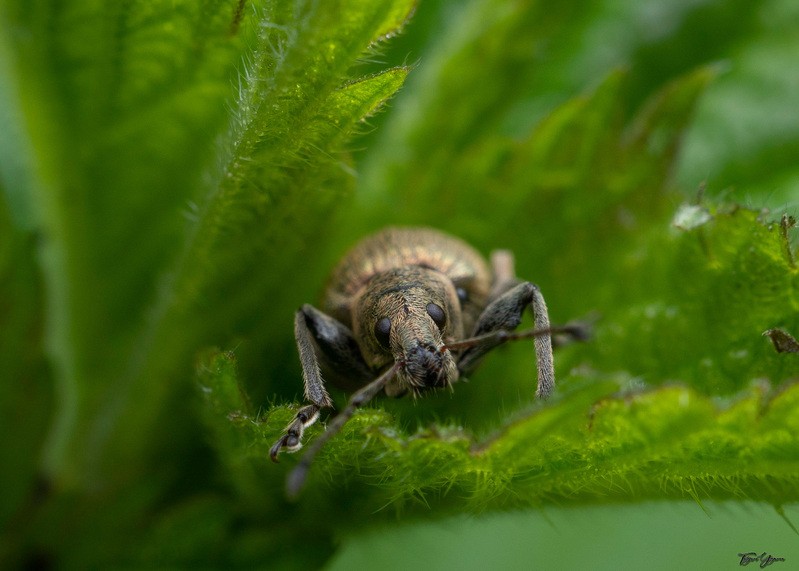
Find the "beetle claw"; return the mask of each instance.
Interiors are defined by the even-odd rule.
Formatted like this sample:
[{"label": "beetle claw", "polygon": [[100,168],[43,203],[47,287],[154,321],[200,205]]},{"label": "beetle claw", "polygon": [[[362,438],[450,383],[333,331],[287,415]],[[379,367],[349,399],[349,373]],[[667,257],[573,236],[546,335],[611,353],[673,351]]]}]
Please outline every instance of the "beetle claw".
[{"label": "beetle claw", "polygon": [[276,441],[274,445],[270,449],[270,458],[274,463],[279,463],[278,455],[285,445],[288,435],[284,435]]}]

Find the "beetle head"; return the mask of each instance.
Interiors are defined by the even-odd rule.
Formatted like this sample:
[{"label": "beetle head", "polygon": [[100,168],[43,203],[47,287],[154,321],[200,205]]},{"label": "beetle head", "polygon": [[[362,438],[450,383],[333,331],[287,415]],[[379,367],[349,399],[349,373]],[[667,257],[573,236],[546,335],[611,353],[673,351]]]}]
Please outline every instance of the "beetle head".
[{"label": "beetle head", "polygon": [[444,348],[445,343],[462,336],[462,320],[459,302],[454,286],[447,276],[434,270],[417,266],[406,266],[381,273],[371,279],[353,309],[353,328],[364,358],[372,368],[379,368],[394,362],[401,363],[395,379],[386,387],[386,393],[396,397],[410,390],[414,395],[433,388],[447,387],[458,379],[458,370],[451,352]]}]

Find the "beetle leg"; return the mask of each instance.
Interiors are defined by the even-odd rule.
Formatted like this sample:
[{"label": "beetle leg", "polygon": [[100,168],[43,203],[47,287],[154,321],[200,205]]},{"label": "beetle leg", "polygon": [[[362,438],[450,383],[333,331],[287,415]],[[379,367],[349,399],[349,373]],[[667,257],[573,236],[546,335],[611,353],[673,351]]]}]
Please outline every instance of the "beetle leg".
[{"label": "beetle leg", "polygon": [[299,341],[298,327],[303,327],[303,323],[298,323],[304,317],[304,327],[310,334],[314,351],[312,355],[316,357],[323,376],[335,386],[347,391],[355,391],[374,379],[374,373],[366,364],[361,355],[360,349],[351,330],[339,321],[306,303],[297,313],[295,320],[295,335]]},{"label": "beetle leg", "polygon": [[465,376],[476,367],[487,352],[504,342],[509,336],[501,334],[514,330],[520,323],[524,309],[528,307],[532,310],[535,329],[534,342],[537,366],[538,380],[537,397],[546,398],[554,391],[554,368],[552,350],[551,332],[546,304],[538,287],[529,282],[522,282],[500,295],[490,303],[479,317],[472,336],[478,339],[463,350],[458,359],[458,369]]},{"label": "beetle leg", "polygon": [[357,409],[366,404],[380,392],[393,378],[400,368],[400,364],[396,363],[371,382],[353,394],[344,410],[330,422],[325,432],[318,437],[308,448],[299,462],[290,473],[287,479],[286,486],[287,496],[294,499],[303,487],[308,471],[315,457],[328,441],[339,432],[346,423],[354,414]]},{"label": "beetle leg", "polygon": [[489,303],[495,300],[521,282],[515,275],[515,265],[513,253],[508,250],[496,250],[491,253],[490,259],[494,278],[488,298]]},{"label": "beetle leg", "polygon": [[270,457],[274,462],[278,462],[278,456],[281,451],[294,452],[298,450],[302,447],[301,439],[305,429],[306,428],[316,422],[319,416],[320,407],[314,404],[303,407],[299,410],[290,424],[286,427],[284,435],[280,437],[270,449]]},{"label": "beetle leg", "polygon": [[270,456],[274,462],[281,451],[295,452],[302,447],[302,436],[306,428],[318,421],[320,409],[333,407],[322,377],[322,369],[343,378],[348,377],[362,383],[370,379],[369,370],[361,358],[358,347],[350,330],[338,321],[307,304],[295,313],[295,335],[303,374],[305,399],[311,403],[299,410],[281,438],[277,440],[270,450]]}]

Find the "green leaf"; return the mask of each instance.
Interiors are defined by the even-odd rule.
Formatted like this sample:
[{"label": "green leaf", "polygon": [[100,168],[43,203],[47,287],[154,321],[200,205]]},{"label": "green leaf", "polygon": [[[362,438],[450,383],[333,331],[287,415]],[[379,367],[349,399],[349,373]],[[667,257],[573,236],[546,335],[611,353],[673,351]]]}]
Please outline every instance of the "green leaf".
[{"label": "green leaf", "polygon": [[[0,428],[12,437],[1,440],[0,567],[221,567],[319,568],[339,547],[372,533],[395,537],[396,521],[566,504],[584,521],[591,521],[589,504],[749,498],[779,507],[797,500],[796,354],[790,351],[798,331],[795,247],[797,117],[792,74],[799,10],[785,0],[664,2],[645,0],[546,3],[509,0],[427,1],[187,0],[30,2],[0,1],[0,313]],[[468,382],[418,400],[376,399],[321,450],[299,502],[284,499],[285,476],[297,457],[269,462],[268,449],[295,414],[303,387],[290,327],[296,306],[318,300],[327,273],[345,249],[368,231],[386,224],[432,224],[464,238],[486,254],[499,247],[515,252],[517,274],[540,285],[554,322],[597,316],[593,339],[557,351],[557,396],[547,403],[534,403],[534,364],[529,343],[495,350]],[[308,444],[323,431],[327,412],[305,435]],[[475,521],[489,538],[501,533],[492,521]],[[399,41],[383,42],[403,27],[414,9],[416,14]],[[377,114],[409,76],[388,113]],[[340,408],[348,395],[332,392]],[[452,551],[450,532],[440,551]]]},{"label": "green leaf", "polygon": [[[403,82],[403,68],[353,82],[347,69],[377,40],[401,24],[409,9],[406,1],[346,8],[334,2],[296,6],[287,2],[245,10],[231,3],[136,3],[105,12],[89,3],[64,6],[9,4],[3,11],[4,25],[19,30],[4,41],[7,81],[19,90],[4,92],[14,110],[3,116],[29,137],[30,156],[23,145],[3,170],[11,174],[19,163],[32,170],[26,189],[16,184],[9,193],[12,203],[32,203],[34,221],[43,238],[43,265],[51,317],[47,322],[47,341],[56,365],[59,393],[57,417],[46,455],[50,473],[68,485],[122,477],[147,445],[148,435],[175,382],[148,382],[153,375],[174,375],[200,340],[210,337],[223,322],[241,331],[253,297],[270,298],[280,288],[269,253],[275,241],[298,252],[300,244],[323,229],[322,219],[347,186],[339,152],[358,121],[375,111]],[[262,224],[266,217],[307,223],[290,241],[279,240],[286,232],[271,232]],[[239,88],[225,137],[215,142],[225,123],[225,102],[232,100],[231,83]],[[229,293],[246,275],[258,285],[237,296]],[[193,316],[210,307],[216,312],[213,328]],[[199,210],[184,224],[180,212],[192,200]],[[297,209],[299,197],[315,202],[315,209]],[[271,272],[251,275],[257,259]],[[40,38],[34,45],[20,41],[25,32]],[[236,78],[234,67],[241,56],[245,61]]]},{"label": "green leaf", "polygon": [[[404,510],[480,510],[572,502],[594,502],[617,498],[759,499],[778,503],[796,501],[799,447],[792,428],[799,397],[799,388],[795,383],[771,395],[759,387],[721,405],[689,388],[674,386],[619,396],[617,383],[592,381],[581,389],[572,391],[551,406],[541,407],[509,423],[486,440],[478,441],[458,427],[425,428],[410,434],[398,428],[391,416],[376,409],[359,412],[319,455],[313,466],[307,501],[324,510],[317,494],[334,497],[337,489],[358,486],[363,517],[391,501]],[[274,490],[273,476],[268,469],[268,450],[292,415],[285,407],[271,410],[265,422],[236,422],[252,439],[238,446],[237,458],[258,467],[265,484]],[[222,389],[226,377],[206,378]]]},{"label": "green leaf", "polygon": [[[554,315],[577,316],[599,309],[602,315],[593,341],[584,347],[572,347],[558,359],[559,371],[588,370],[593,374],[561,375],[560,384],[568,394],[573,384],[599,382],[611,375],[646,411],[628,429],[643,435],[634,453],[642,462],[631,466],[626,454],[604,456],[606,449],[629,448],[623,431],[580,456],[576,453],[586,439],[585,420],[604,405],[589,391],[576,393],[583,399],[545,409],[516,432],[512,424],[485,449],[503,451],[488,468],[473,451],[479,440],[447,427],[449,421],[484,431],[507,423],[497,409],[506,407],[495,392],[531,394],[529,375],[519,364],[524,351],[517,351],[467,386],[459,386],[449,403],[424,402],[446,420],[426,423],[419,436],[406,436],[401,426],[419,414],[386,402],[381,408],[397,411],[397,421],[381,412],[362,413],[320,456],[315,469],[332,483],[328,495],[348,487],[352,472],[358,470],[374,499],[365,510],[422,497],[427,505],[447,506],[466,497],[473,511],[574,499],[596,501],[609,496],[727,498],[738,479],[740,496],[773,501],[791,492],[793,464],[773,465],[778,491],[770,491],[757,474],[739,466],[743,435],[720,457],[718,478],[708,474],[698,459],[719,438],[732,438],[717,426],[737,397],[759,405],[760,393],[745,396],[753,380],[767,378],[776,387],[798,376],[797,363],[775,353],[761,333],[775,326],[795,327],[792,311],[796,279],[785,236],[776,225],[764,224],[755,212],[706,204],[683,208],[671,227],[675,199],[669,177],[701,95],[718,74],[718,67],[701,67],[665,84],[628,117],[624,114],[626,73],[613,71],[598,87],[557,107],[518,139],[497,132],[499,110],[514,106],[513,97],[502,101],[482,73],[496,73],[514,50],[491,52],[492,42],[514,42],[512,30],[535,11],[496,13],[471,32],[459,36],[465,46],[447,45],[433,68],[438,75],[410,85],[402,103],[415,110],[397,114],[367,160],[364,199],[352,220],[383,214],[383,200],[393,205],[392,217],[409,223],[434,223],[471,238],[478,244],[525,244],[517,255],[519,275],[539,280]],[[258,462],[292,415],[278,406],[269,411]],[[477,49],[498,58],[491,66],[467,68],[455,81],[448,77],[465,53],[474,59]],[[469,93],[479,104],[459,115],[454,91]],[[517,457],[524,473],[542,474],[553,481],[512,476]],[[308,501],[319,505],[319,480],[311,481]],[[596,481],[581,473],[581,466],[602,466]],[[641,392],[646,387],[676,383],[692,387]],[[679,463],[686,459],[666,481],[661,476],[667,465]],[[686,225],[687,208],[707,213]],[[682,437],[693,439],[696,451],[674,444]],[[450,91],[452,105],[444,112],[439,96]],[[428,95],[430,80],[442,83],[435,96]],[[548,416],[559,419],[550,441]],[[488,100],[500,107],[488,114],[481,110]],[[767,453],[750,459],[768,465]],[[611,271],[622,281],[601,279]],[[462,127],[469,124],[473,137],[463,135]],[[724,401],[714,402],[709,395],[724,395]]]},{"label": "green leaf", "polygon": [[730,11],[738,21],[735,25],[756,27],[731,53],[727,71],[709,90],[698,111],[697,118],[686,138],[685,156],[676,174],[684,186],[698,179],[706,180],[710,188],[732,192],[737,200],[752,207],[768,206],[775,209],[794,208],[796,201],[795,189],[799,175],[795,159],[798,147],[799,125],[792,102],[796,84],[783,72],[793,52],[799,45],[796,30],[799,23],[799,9],[791,2],[742,3],[741,10],[758,9],[758,17],[748,18],[740,11]]},{"label": "green leaf", "polygon": [[0,378],[0,429],[8,436],[0,449],[0,462],[4,467],[0,481],[4,491],[0,499],[0,521],[4,524],[25,508],[24,498],[33,493],[41,483],[37,481],[38,459],[31,451],[39,449],[45,436],[53,404],[46,364],[40,350],[42,331],[43,309],[39,303],[42,289],[41,277],[34,262],[35,239],[12,225],[11,215],[0,195],[0,303]]},{"label": "green leaf", "polygon": [[753,379],[765,378],[776,384],[795,378],[799,372],[799,363],[777,354],[762,335],[769,328],[784,327],[789,330],[797,328],[797,269],[785,255],[784,238],[778,224],[762,224],[755,212],[734,208],[716,210],[708,223],[687,231],[657,234],[648,245],[647,252],[658,252],[657,256],[630,257],[625,265],[627,304],[599,328],[608,335],[606,342],[587,349],[598,354],[596,364],[603,368],[623,360],[626,371],[648,383],[658,383],[675,379],[683,380],[709,394],[727,394],[744,389]]},{"label": "green leaf", "polygon": [[67,485],[93,477],[81,472],[91,464],[94,471],[107,437],[108,413],[115,414],[117,400],[126,396],[141,348],[134,341],[137,332],[146,326],[146,309],[155,293],[158,277],[174,256],[180,235],[179,213],[197,181],[204,162],[211,158],[213,136],[225,117],[222,103],[229,94],[229,66],[235,62],[237,41],[228,34],[230,13],[224,4],[167,2],[127,5],[103,12],[88,2],[61,5],[8,2],[2,9],[4,69],[10,104],[3,115],[24,134],[23,143],[3,159],[3,172],[11,162],[28,168],[19,183],[8,187],[9,202],[30,205],[29,221],[39,232],[47,309],[46,342],[58,379],[58,409],[46,456],[50,471]]}]

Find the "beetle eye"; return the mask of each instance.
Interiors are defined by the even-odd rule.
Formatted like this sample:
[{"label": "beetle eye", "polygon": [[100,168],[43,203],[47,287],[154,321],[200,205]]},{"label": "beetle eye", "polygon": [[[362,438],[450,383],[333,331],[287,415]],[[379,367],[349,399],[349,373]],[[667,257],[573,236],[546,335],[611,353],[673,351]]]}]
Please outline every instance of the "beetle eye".
[{"label": "beetle eye", "polygon": [[390,349],[390,342],[391,320],[385,317],[376,322],[374,332],[375,337],[379,344],[385,349]]},{"label": "beetle eye", "polygon": [[431,303],[426,306],[427,313],[433,320],[439,329],[443,329],[446,323],[446,315],[443,309],[438,305],[434,303]]},{"label": "beetle eye", "polygon": [[467,302],[469,298],[468,292],[463,288],[461,287],[457,287],[456,289],[456,293],[459,300],[461,304],[463,304]]}]

